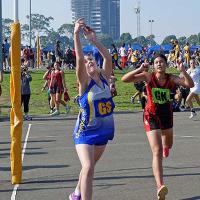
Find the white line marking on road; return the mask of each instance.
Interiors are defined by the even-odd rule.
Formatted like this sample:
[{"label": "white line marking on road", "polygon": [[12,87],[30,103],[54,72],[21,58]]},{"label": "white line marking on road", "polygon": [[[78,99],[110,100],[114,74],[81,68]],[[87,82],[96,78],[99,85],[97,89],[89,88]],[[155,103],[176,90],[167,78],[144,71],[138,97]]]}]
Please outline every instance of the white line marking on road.
[{"label": "white line marking on road", "polygon": [[[29,124],[29,125],[26,136],[24,143],[24,144],[22,152],[22,165],[23,163],[25,153],[28,140],[29,134],[30,134],[31,124]],[[19,184],[16,184],[14,187],[11,198],[11,200],[15,200],[16,198],[17,190],[19,186]]]},{"label": "white line marking on road", "polygon": [[184,138],[199,138],[200,136],[197,136],[187,135],[183,136],[185,135],[182,136],[178,135],[174,135],[175,137]]}]

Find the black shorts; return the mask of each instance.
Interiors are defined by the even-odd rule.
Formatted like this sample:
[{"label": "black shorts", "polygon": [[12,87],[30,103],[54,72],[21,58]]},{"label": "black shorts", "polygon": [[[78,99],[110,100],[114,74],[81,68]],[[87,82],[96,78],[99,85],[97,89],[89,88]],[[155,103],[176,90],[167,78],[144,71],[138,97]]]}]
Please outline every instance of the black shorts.
[{"label": "black shorts", "polygon": [[62,94],[63,93],[63,89],[58,87],[56,84],[54,87],[50,87],[50,94],[55,94],[59,93]]},{"label": "black shorts", "polygon": [[140,82],[138,83],[134,83],[134,85],[137,91],[142,92],[145,85],[144,82]]},{"label": "black shorts", "polygon": [[181,93],[183,99],[186,99],[189,94],[190,90],[189,88],[185,88],[181,87],[180,89]]},{"label": "black shorts", "polygon": [[168,114],[162,115],[158,115],[150,113],[144,113],[144,127],[146,132],[147,132],[158,129],[162,130],[169,129],[173,127],[173,112],[169,112]]}]

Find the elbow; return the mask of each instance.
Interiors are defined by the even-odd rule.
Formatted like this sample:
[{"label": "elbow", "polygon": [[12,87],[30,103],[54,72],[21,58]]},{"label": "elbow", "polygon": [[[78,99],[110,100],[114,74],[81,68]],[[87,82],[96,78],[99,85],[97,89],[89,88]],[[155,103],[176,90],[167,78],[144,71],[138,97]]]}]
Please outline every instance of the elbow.
[{"label": "elbow", "polygon": [[185,83],[185,87],[191,88],[194,87],[194,82],[192,81],[188,83]]},{"label": "elbow", "polygon": [[124,75],[121,79],[122,82],[129,83],[130,82],[128,78],[125,76]]},{"label": "elbow", "polygon": [[194,82],[192,81],[189,85],[190,88],[194,87]]}]

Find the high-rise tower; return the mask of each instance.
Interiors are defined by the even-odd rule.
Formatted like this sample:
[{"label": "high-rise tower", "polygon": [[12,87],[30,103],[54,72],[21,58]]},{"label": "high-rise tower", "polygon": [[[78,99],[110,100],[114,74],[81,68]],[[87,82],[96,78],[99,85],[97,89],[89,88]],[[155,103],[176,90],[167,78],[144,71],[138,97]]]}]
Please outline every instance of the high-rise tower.
[{"label": "high-rise tower", "polygon": [[120,35],[120,0],[72,0],[71,2],[72,14],[73,22],[77,19],[81,17],[85,18],[86,23],[94,29],[97,33],[98,34],[102,33],[103,34],[108,34],[114,39],[118,39]]}]

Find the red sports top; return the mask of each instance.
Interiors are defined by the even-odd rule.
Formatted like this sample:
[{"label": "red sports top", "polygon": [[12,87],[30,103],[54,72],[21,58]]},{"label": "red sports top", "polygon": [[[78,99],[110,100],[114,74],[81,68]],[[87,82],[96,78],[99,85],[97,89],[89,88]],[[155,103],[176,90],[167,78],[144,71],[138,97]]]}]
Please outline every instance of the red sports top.
[{"label": "red sports top", "polygon": [[166,80],[164,84],[162,85],[159,84],[157,79],[155,75],[155,73],[152,73],[151,79],[149,83],[148,82],[146,86],[147,94],[147,102],[145,108],[145,113],[150,113],[158,115],[161,114],[165,114],[171,112],[172,112],[172,101],[171,97],[175,90],[175,85],[174,83],[170,81],[170,74],[165,73],[166,79]]},{"label": "red sports top", "polygon": [[61,89],[63,89],[62,77],[61,72],[60,70],[56,70],[55,72],[54,70],[52,74],[51,72],[51,77],[52,81],[51,79],[51,83],[50,87],[52,87],[56,86]]}]

